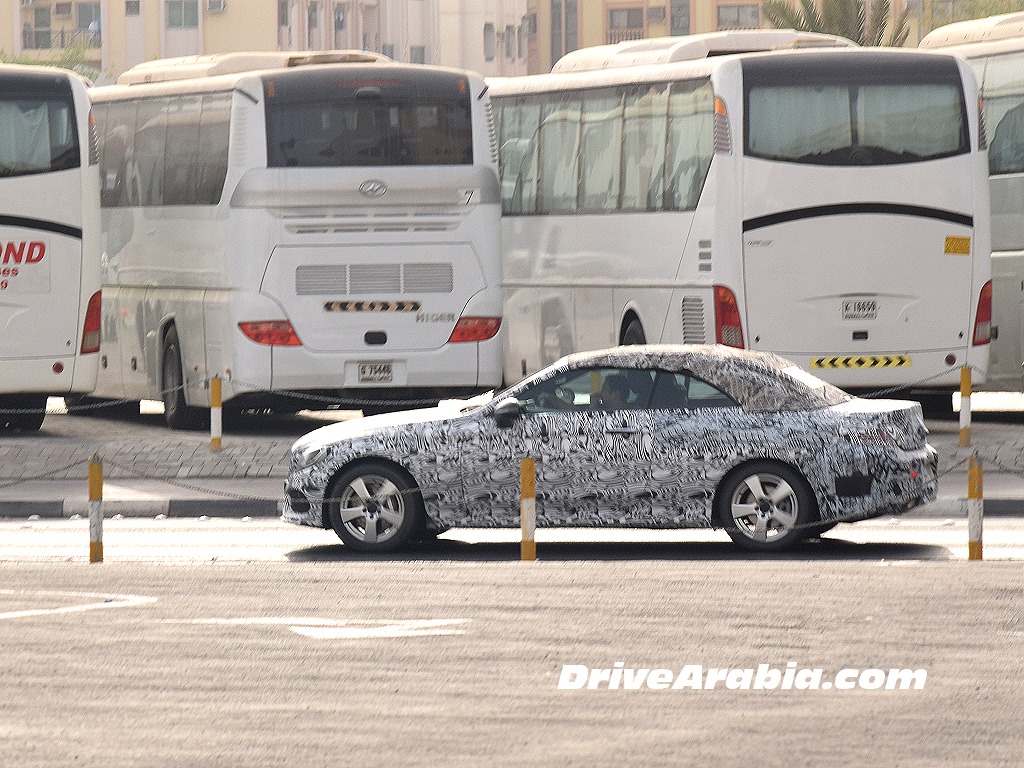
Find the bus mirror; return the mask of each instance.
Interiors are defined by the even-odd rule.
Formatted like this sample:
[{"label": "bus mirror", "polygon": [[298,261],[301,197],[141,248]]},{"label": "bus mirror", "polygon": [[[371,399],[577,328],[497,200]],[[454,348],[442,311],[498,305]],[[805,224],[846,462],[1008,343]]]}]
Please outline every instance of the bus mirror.
[{"label": "bus mirror", "polygon": [[510,398],[499,402],[493,411],[493,415],[497,426],[502,429],[511,427],[514,422],[521,416],[522,411],[520,403],[516,399]]}]

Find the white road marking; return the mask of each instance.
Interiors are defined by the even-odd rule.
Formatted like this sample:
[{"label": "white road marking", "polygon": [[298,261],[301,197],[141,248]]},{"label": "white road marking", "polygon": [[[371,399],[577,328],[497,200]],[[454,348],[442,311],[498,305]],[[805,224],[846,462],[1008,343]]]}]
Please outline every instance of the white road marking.
[{"label": "white road marking", "polygon": [[344,620],[304,617],[254,618],[230,619],[200,619],[175,623],[184,623],[196,625],[207,624],[249,626],[254,625],[287,626],[292,632],[315,639],[346,639],[391,638],[464,634],[465,630],[455,626],[469,622],[465,619],[411,620]]},{"label": "white road marking", "polygon": [[33,609],[0,613],[0,620],[73,613],[110,608],[133,607],[155,603],[158,598],[129,595],[108,595],[97,593],[12,590],[0,590],[0,595],[7,595],[30,598],[34,596],[52,598],[57,597],[80,598],[100,598],[101,602],[89,603],[46,609]]}]

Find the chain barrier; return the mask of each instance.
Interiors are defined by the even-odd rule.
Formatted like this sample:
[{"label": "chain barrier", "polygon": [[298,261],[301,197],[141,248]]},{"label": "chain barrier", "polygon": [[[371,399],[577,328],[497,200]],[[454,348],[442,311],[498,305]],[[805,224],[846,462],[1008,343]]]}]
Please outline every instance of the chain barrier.
[{"label": "chain barrier", "polygon": [[139,480],[152,480],[188,490],[206,493],[234,500],[247,501],[265,501],[265,498],[251,495],[203,487],[198,485],[182,481],[176,478],[154,477],[140,473],[133,469],[109,460],[104,460],[105,465],[119,470],[129,477]]},{"label": "chain barrier", "polygon": [[49,470],[40,474],[7,481],[0,482],[0,489],[13,487],[21,484],[39,480],[50,479],[59,474],[79,466],[88,464],[88,460],[80,460],[58,468]]}]

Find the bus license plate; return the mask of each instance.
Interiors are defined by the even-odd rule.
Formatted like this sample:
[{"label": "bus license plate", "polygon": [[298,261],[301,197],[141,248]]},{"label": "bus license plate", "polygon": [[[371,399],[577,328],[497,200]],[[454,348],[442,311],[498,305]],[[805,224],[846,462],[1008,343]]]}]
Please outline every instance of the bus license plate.
[{"label": "bus license plate", "polygon": [[877,313],[877,305],[875,300],[847,300],[843,302],[842,311],[844,320],[876,319]]},{"label": "bus license plate", "polygon": [[358,367],[358,378],[360,382],[385,383],[393,382],[392,363],[360,363]]}]

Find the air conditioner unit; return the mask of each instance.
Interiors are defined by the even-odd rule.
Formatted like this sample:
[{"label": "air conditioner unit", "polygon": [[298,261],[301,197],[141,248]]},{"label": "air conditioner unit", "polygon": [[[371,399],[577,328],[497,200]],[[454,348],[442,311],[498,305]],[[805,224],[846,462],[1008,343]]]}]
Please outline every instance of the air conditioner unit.
[{"label": "air conditioner unit", "polygon": [[208,12],[213,13],[223,12],[226,7],[226,0],[206,0],[206,8]]},{"label": "air conditioner unit", "polygon": [[21,6],[24,7],[31,7],[33,4],[34,0],[21,0]]}]

